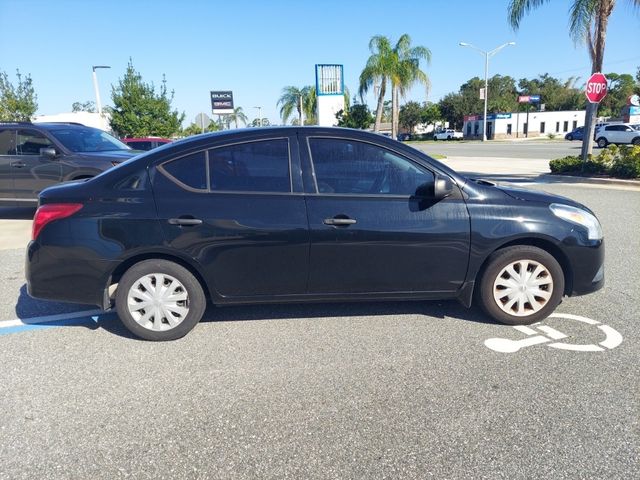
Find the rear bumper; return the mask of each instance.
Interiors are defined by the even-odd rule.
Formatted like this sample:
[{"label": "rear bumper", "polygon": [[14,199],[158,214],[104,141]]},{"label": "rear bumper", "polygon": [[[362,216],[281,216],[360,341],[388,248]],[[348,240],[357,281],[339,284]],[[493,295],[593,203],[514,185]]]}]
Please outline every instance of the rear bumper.
[{"label": "rear bumper", "polygon": [[68,248],[52,246],[43,246],[33,241],[28,244],[25,265],[25,272],[28,294],[33,298],[91,305],[105,308],[105,293],[110,273],[115,266],[115,262],[109,261],[83,258],[82,251],[71,257]]}]

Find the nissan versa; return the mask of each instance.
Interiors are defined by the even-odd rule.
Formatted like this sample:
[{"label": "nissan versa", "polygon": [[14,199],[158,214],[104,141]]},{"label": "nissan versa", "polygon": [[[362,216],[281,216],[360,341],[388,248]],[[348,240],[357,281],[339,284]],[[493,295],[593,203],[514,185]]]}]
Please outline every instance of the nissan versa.
[{"label": "nissan versa", "polygon": [[40,194],[26,261],[28,292],[37,298],[97,305],[105,310],[115,307],[124,325],[137,336],[150,340],[171,340],[186,335],[202,318],[208,299],[215,305],[305,301],[457,299],[468,307],[474,299],[494,319],[511,325],[532,323],[547,317],[566,295],[580,295],[598,290],[604,283],[604,249],[602,227],[587,207],[566,198],[466,178],[417,150],[380,135],[339,128],[287,127],[235,130],[198,136],[163,146],[125,162],[92,179],[50,187]]}]

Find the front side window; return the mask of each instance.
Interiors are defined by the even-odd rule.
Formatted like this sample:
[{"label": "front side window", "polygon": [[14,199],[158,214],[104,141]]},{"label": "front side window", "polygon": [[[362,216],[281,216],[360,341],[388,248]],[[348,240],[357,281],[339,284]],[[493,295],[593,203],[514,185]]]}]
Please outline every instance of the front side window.
[{"label": "front side window", "polygon": [[39,156],[41,148],[53,147],[52,143],[43,135],[39,132],[26,130],[19,130],[17,134],[16,151],[17,155],[34,155]]},{"label": "front side window", "polygon": [[287,139],[272,139],[225,146],[209,150],[208,154],[210,182],[211,191],[267,192],[280,193],[286,193],[291,192],[291,185],[289,161],[289,145]]},{"label": "front side window", "polygon": [[433,173],[396,154],[372,144],[349,140],[320,138],[309,138],[309,144],[319,193],[375,195],[396,195],[413,196],[420,185],[434,181]]}]

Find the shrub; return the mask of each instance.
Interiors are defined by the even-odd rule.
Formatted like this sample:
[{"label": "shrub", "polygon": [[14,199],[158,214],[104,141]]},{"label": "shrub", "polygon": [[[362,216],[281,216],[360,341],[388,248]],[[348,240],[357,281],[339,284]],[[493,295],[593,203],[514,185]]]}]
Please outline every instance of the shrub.
[{"label": "shrub", "polygon": [[551,140],[555,139],[556,138],[556,134],[552,133],[549,133],[548,135],[547,133],[547,137]]},{"label": "shrub", "polygon": [[613,145],[602,151],[600,155],[595,157],[589,156],[583,167],[583,163],[580,157],[574,156],[569,156],[558,159],[551,160],[549,164],[552,173],[560,174],[563,173],[575,174],[608,175],[620,178],[640,178],[640,146],[624,146],[620,147]]}]

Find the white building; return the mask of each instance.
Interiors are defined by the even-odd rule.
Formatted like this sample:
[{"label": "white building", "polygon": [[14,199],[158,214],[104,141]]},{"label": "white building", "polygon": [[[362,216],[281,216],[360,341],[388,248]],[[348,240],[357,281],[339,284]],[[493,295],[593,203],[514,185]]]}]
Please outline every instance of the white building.
[{"label": "white building", "polygon": [[[545,137],[551,134],[558,136],[563,136],[577,127],[584,126],[585,118],[585,110],[576,111],[543,111],[500,113],[487,115],[487,139],[507,139],[541,137]],[[483,115],[469,115],[464,117],[463,132],[465,138],[482,138],[483,130]]]},{"label": "white building", "polygon": [[107,132],[111,132],[110,121],[110,115],[103,112],[102,116],[96,113],[81,111],[79,112],[73,112],[50,115],[39,115],[32,119],[33,123],[60,122],[65,122],[78,123],[83,125],[100,129]]}]

